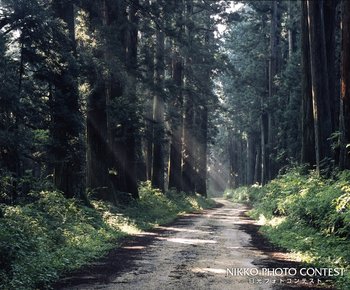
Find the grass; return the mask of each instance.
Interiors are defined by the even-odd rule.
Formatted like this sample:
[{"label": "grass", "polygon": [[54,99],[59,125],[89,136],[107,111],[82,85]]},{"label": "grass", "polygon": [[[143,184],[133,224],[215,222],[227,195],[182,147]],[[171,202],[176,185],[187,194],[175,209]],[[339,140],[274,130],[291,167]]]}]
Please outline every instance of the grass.
[{"label": "grass", "polygon": [[263,187],[259,186],[243,187],[236,190],[226,190],[224,197],[236,202],[250,203],[254,208],[249,212],[250,216],[264,222],[261,232],[273,243],[290,251],[304,263],[316,267],[345,268],[345,276],[336,277],[335,282],[339,289],[350,289],[350,171],[344,171],[332,179],[326,179],[319,177],[313,172],[307,175],[303,174],[301,169],[294,169],[279,177]]},{"label": "grass", "polygon": [[127,235],[131,235],[160,224],[168,223],[182,213],[200,210],[204,208],[213,206],[213,202],[198,196],[188,196],[183,193],[171,191],[164,195],[146,183],[140,187],[140,200],[134,202],[127,206],[121,206],[117,207],[105,202],[95,200],[91,200],[92,208],[80,204],[77,200],[64,198],[60,192],[50,191],[32,193],[33,202],[23,205],[9,206],[1,205],[3,216],[0,220],[0,289],[8,289],[25,290],[41,288],[49,289],[51,283],[57,280],[63,274],[83,266],[96,259],[105,255],[110,249],[115,248],[120,238]]}]

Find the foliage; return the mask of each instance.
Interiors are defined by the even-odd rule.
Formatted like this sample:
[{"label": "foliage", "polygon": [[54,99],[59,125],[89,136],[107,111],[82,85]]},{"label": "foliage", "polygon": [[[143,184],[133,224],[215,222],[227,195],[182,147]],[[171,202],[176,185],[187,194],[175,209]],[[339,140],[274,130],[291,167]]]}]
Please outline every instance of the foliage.
[{"label": "foliage", "polygon": [[[301,118],[300,114],[301,102],[301,60],[300,21],[300,4],[296,1],[238,1],[243,5],[237,6],[236,17],[228,23],[224,36],[222,50],[226,57],[226,68],[220,75],[218,79],[218,89],[221,94],[221,104],[224,109],[221,114],[220,127],[224,121],[228,134],[219,136],[217,147],[235,147],[235,143],[239,141],[243,144],[237,149],[225,150],[227,156],[218,154],[214,156],[222,163],[230,161],[230,182],[237,184],[234,186],[250,185],[256,182],[266,183],[260,178],[269,179],[274,178],[280,169],[300,159],[301,137]],[[276,27],[272,30],[274,5],[277,4],[277,20]],[[276,38],[276,48],[272,49],[272,41]],[[245,166],[236,166],[240,161]],[[274,61],[277,69],[272,69]],[[231,143],[232,135],[236,141]],[[260,155],[266,156],[264,161]],[[264,135],[265,141],[261,142]],[[266,172],[261,172],[262,167]],[[275,30],[274,35],[270,34]]]},{"label": "foliage", "polygon": [[207,207],[212,204],[198,195],[190,197],[182,193],[170,192],[165,196],[145,183],[140,189],[140,200],[127,207],[115,207],[108,203],[95,200],[91,201],[92,207],[83,206],[77,199],[66,199],[61,193],[53,191],[46,191],[30,193],[34,201],[26,205],[7,206],[2,205],[3,218],[0,219],[0,289],[24,289],[49,288],[50,283],[66,272],[77,268],[107,253],[107,251],[116,245],[116,240],[121,237],[159,224],[168,222],[175,218],[177,214]]},{"label": "foliage", "polygon": [[224,193],[224,197],[227,199],[229,199],[236,202],[243,202],[245,203],[249,201],[249,188],[245,186],[239,188],[232,190],[234,189],[226,189]]},{"label": "foliage", "polygon": [[[244,191],[244,201],[248,201],[253,205],[253,209],[250,213],[252,217],[263,220],[265,224],[262,230],[272,242],[294,252],[298,253],[304,262],[311,263],[317,266],[328,267],[342,267],[350,270],[350,243],[349,239],[350,235],[350,171],[344,171],[338,174],[334,180],[321,178],[311,171],[308,175],[303,175],[304,168],[290,169],[286,174],[279,177],[263,187],[254,186],[249,188],[241,188],[226,194],[227,198],[237,201]],[[342,288],[350,283],[350,274],[337,281]]]}]

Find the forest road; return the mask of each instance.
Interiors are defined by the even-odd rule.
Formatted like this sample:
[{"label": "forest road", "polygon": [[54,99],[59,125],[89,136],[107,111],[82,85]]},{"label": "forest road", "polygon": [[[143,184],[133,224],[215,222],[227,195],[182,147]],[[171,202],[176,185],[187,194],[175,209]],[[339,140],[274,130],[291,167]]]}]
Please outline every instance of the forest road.
[{"label": "forest road", "polygon": [[[244,205],[234,204],[223,199],[215,199],[219,203],[219,207],[195,214],[188,214],[178,219],[170,225],[161,227],[149,232],[145,232],[125,241],[120,248],[113,251],[104,259],[62,280],[53,288],[69,290],[98,289],[121,290],[151,290],[155,289],[166,290],[215,289],[219,290],[232,289],[238,290],[259,289],[314,289],[318,287],[306,287],[309,285],[287,285],[286,277],[261,276],[263,269],[268,269],[288,267],[296,267],[294,263],[286,259],[286,255],[267,245],[263,238],[257,233],[258,226],[243,214],[247,209]],[[242,273],[234,273],[235,269],[250,271],[250,276]]]}]

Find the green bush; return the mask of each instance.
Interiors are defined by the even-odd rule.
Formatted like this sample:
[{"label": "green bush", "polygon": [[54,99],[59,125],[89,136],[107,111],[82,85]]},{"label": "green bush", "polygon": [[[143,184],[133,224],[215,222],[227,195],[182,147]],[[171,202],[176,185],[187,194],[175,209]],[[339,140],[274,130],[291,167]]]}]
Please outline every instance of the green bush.
[{"label": "green bush", "polygon": [[233,201],[240,202],[250,202],[250,197],[248,193],[248,187],[239,187],[241,188],[233,189],[226,189],[224,193],[224,198],[229,199]]},{"label": "green bush", "polygon": [[[262,230],[272,242],[293,252],[297,252],[305,262],[324,267],[342,267],[347,269],[346,274],[350,269],[350,171],[344,171],[336,175],[334,179],[327,179],[317,176],[313,171],[309,174],[303,174],[303,168],[296,168],[279,177],[263,187],[253,186],[246,190],[247,195],[244,199],[252,204],[253,209],[249,214],[255,218],[264,217],[265,223]],[[336,281],[342,289],[346,289],[344,285],[350,285],[350,273]],[[226,196],[236,201],[242,189],[229,192]]]},{"label": "green bush", "polygon": [[3,216],[0,220],[0,289],[26,289],[49,288],[51,283],[64,273],[78,268],[103,255],[116,245],[117,239],[128,234],[132,234],[155,225],[168,222],[175,218],[180,213],[196,210],[213,205],[211,203],[199,196],[188,196],[183,193],[169,192],[166,196],[146,183],[140,187],[140,200],[135,201],[126,207],[116,207],[106,202],[91,200],[92,208],[84,206],[74,199],[66,199],[60,192],[48,191],[31,194],[33,200],[30,204],[11,206],[2,204],[1,209]]}]

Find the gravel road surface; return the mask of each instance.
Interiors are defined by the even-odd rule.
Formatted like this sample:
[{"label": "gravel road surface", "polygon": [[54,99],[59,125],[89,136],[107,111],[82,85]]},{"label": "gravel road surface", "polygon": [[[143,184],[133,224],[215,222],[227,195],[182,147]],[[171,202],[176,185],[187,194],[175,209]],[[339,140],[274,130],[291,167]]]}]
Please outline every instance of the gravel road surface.
[{"label": "gravel road surface", "polygon": [[[275,277],[262,274],[262,270],[296,266],[295,262],[288,260],[287,255],[261,241],[262,237],[257,237],[257,226],[254,221],[246,217],[243,213],[248,209],[244,206],[232,203],[223,199],[216,199],[220,206],[200,213],[190,214],[183,216],[170,225],[161,227],[125,240],[120,248],[113,251],[106,258],[63,279],[56,285],[54,289],[75,290],[93,289],[124,290],[141,290],[146,289],[175,290],[199,289],[218,290],[233,289],[237,290],[262,289],[324,289],[313,284],[291,280],[281,276]],[[249,275],[243,273],[242,271],[249,271]]]}]

